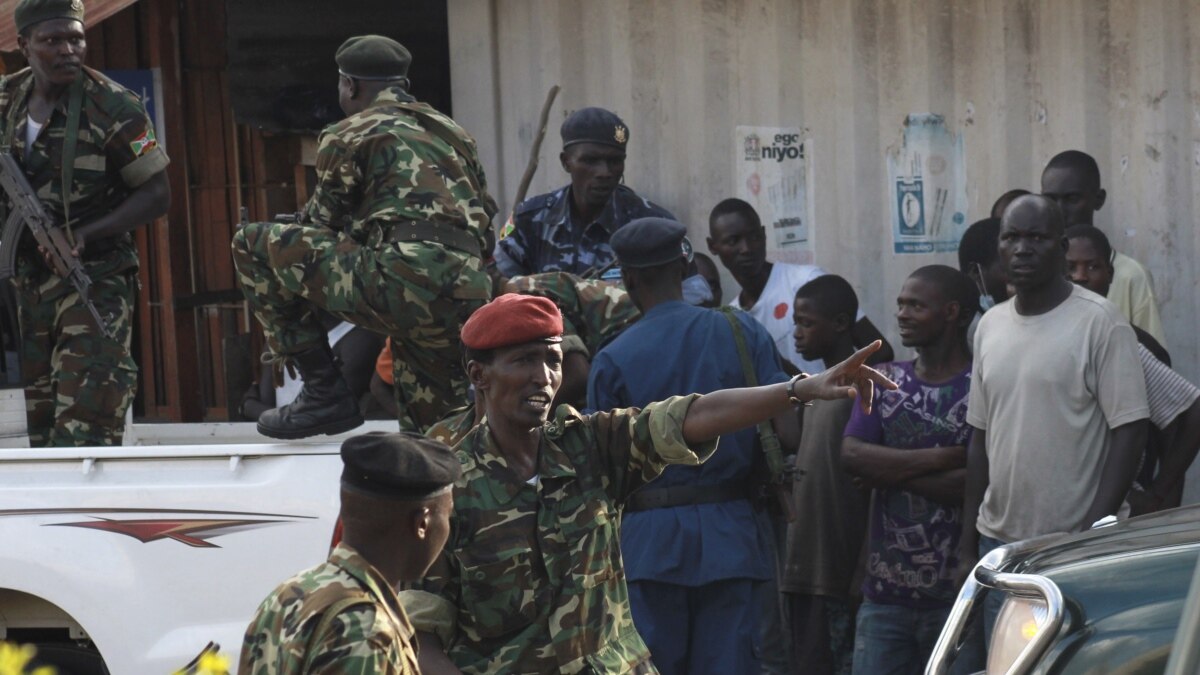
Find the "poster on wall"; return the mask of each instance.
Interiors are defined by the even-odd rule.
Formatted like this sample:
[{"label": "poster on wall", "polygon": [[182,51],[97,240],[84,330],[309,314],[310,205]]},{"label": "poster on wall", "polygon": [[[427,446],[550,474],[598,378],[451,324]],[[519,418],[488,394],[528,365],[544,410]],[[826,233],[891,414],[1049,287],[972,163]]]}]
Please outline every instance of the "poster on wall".
[{"label": "poster on wall", "polygon": [[956,251],[966,225],[967,200],[964,152],[962,138],[948,131],[943,116],[931,114],[910,114],[905,121],[902,145],[889,149],[887,158],[889,198],[894,252],[900,254],[934,253]]},{"label": "poster on wall", "polygon": [[737,126],[735,140],[736,169],[736,196],[748,202],[756,209],[766,230],[768,258],[776,262],[805,264],[813,262],[813,245],[810,203],[811,190],[809,165],[812,153],[812,141],[803,139],[799,127]]}]

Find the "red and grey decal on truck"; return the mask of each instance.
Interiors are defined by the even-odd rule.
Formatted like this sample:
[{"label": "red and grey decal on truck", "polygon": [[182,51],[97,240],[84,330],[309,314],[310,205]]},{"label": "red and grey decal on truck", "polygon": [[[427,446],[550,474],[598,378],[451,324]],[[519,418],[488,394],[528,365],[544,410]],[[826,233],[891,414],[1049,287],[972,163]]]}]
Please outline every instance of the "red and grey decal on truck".
[{"label": "red and grey decal on truck", "polygon": [[[210,542],[210,538],[241,531],[305,520],[315,520],[316,516],[246,512],[234,512],[179,509],[119,508],[62,508],[58,509],[26,509],[0,510],[0,517],[43,515],[88,515],[94,519],[89,521],[45,523],[44,526],[74,527],[96,530],[129,536],[145,543],[165,539],[170,539],[193,547],[220,548],[217,544]],[[155,517],[128,519],[111,518],[101,514],[155,514]]]}]

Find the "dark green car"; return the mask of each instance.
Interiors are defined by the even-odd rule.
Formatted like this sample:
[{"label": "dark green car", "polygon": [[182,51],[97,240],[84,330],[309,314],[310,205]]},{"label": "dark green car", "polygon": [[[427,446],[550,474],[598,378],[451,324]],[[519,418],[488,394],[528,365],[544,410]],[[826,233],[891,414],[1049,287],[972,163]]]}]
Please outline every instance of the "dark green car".
[{"label": "dark green car", "polygon": [[1049,535],[999,548],[983,558],[962,590],[927,667],[925,675],[942,675],[949,672],[953,649],[974,608],[982,603],[982,593],[1005,592],[1006,599],[997,619],[989,651],[988,674],[1085,674],[1155,675],[1197,672],[1196,648],[1200,643],[1200,585],[1192,582],[1200,571],[1200,506],[1191,506],[1133,519],[1073,535]]}]

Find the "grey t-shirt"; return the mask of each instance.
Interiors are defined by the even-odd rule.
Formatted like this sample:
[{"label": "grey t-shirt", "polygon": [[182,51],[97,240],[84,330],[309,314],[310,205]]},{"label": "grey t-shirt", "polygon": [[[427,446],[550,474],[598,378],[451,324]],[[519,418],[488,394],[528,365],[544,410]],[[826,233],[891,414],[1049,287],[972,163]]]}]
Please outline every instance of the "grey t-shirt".
[{"label": "grey t-shirt", "polygon": [[1148,417],[1145,382],[1132,328],[1112,303],[1082,287],[1074,286],[1071,295],[1055,309],[1036,317],[1017,314],[1014,301],[1008,301],[985,313],[976,336],[973,375],[966,420],[985,432],[990,484],[984,495],[977,524],[979,532],[1007,543],[1048,533],[1078,530],[1094,498],[1109,449],[1110,429]]},{"label": "grey t-shirt", "polygon": [[867,492],[854,486],[851,476],[842,469],[840,450],[844,431],[856,401],[850,399],[829,401],[814,401],[812,406],[805,409],[802,435],[795,462],[797,473],[793,489],[793,501],[796,521],[788,525],[786,542],[785,565],[780,587],[785,592],[815,595],[844,599],[853,593],[860,574],[860,558],[866,531],[869,497]]}]

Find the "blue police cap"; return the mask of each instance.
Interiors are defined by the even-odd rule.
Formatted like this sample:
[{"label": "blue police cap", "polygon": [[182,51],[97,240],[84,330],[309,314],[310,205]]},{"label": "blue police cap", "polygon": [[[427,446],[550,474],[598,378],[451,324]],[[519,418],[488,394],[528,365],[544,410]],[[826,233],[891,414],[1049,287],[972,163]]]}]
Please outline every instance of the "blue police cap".
[{"label": "blue police cap", "polygon": [[629,131],[623,120],[611,111],[597,107],[586,107],[572,113],[563,123],[560,130],[564,149],[578,143],[594,143],[606,145],[624,150],[628,141]]},{"label": "blue police cap", "polygon": [[624,268],[638,268],[653,267],[680,260],[691,261],[693,252],[691,243],[687,236],[687,229],[683,224],[670,219],[658,217],[647,217],[634,220],[619,228],[610,238],[610,245],[614,252],[620,265]]}]

